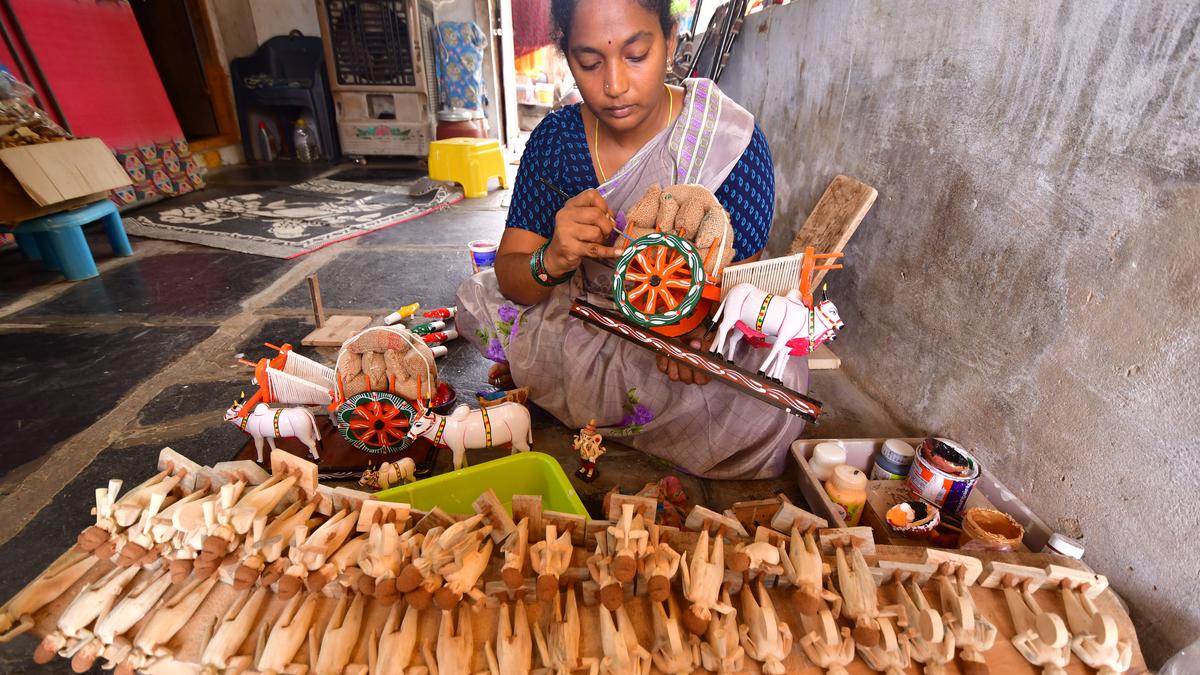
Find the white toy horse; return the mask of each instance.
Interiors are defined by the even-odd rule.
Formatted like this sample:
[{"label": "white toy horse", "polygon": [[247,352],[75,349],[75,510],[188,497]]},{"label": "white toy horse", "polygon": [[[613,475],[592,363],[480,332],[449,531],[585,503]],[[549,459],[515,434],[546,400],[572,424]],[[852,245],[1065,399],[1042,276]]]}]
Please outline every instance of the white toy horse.
[{"label": "white toy horse", "polygon": [[467,465],[465,450],[492,447],[511,442],[513,453],[529,451],[532,440],[530,413],[526,407],[518,403],[508,402],[487,408],[473,409],[461,404],[447,417],[428,409],[418,399],[416,403],[418,415],[413,418],[407,437],[413,439],[424,436],[430,439],[435,446],[451,448],[455,471]]},{"label": "white toy horse", "polygon": [[263,463],[263,441],[264,437],[272,450],[276,449],[275,438],[295,437],[307,447],[314,461],[320,459],[317,447],[320,436],[314,416],[310,411],[302,407],[280,408],[273,409],[264,403],[257,404],[249,415],[244,417],[240,416],[243,404],[237,401],[224,413],[224,419],[248,434],[254,439],[258,463]]},{"label": "white toy horse", "polygon": [[827,299],[815,304],[812,312],[804,305],[799,290],[792,290],[785,296],[771,295],[749,283],[742,283],[733,287],[726,295],[712,320],[719,323],[712,351],[731,361],[737,346],[744,337],[755,348],[770,348],[770,352],[759,368],[759,373],[780,382],[790,356],[805,356],[825,341],[833,338],[844,325],[834,304]]}]

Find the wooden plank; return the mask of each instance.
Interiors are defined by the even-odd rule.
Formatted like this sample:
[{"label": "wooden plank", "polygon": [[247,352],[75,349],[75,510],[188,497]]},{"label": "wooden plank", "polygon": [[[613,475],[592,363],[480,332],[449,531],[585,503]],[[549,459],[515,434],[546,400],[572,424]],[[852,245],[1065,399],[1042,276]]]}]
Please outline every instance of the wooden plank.
[{"label": "wooden plank", "polygon": [[719,529],[724,525],[727,534],[749,538],[749,534],[737,519],[724,514],[717,513],[705,507],[697,505],[692,508],[684,524],[685,529],[698,532],[706,528]]},{"label": "wooden plank", "polygon": [[542,499],[540,495],[512,495],[512,511],[514,521],[518,522],[524,518],[529,518],[529,540],[530,544],[540,541],[544,536],[544,527],[542,517]]},{"label": "wooden plank", "polygon": [[712,379],[720,381],[762,401],[814,422],[821,412],[821,403],[814,399],[709,353],[693,349],[677,341],[646,330],[627,322],[623,317],[582,300],[575,300],[569,311],[570,315],[633,343],[691,367],[702,370]]},{"label": "wooden plank", "polygon": [[618,493],[612,493],[608,500],[607,519],[613,521],[617,521],[621,518],[622,504],[632,504],[634,508],[634,515],[641,515],[647,525],[655,522],[657,516],[658,500],[654,498],[631,495],[625,495]]},{"label": "wooden plank", "polygon": [[965,570],[963,581],[967,586],[972,585],[976,582],[983,570],[983,565],[977,557],[936,549],[925,549],[924,563],[939,567],[943,564],[947,563],[956,568],[961,568]]},{"label": "wooden plank", "polygon": [[735,502],[731,507],[734,516],[748,530],[758,527],[760,523],[770,523],[783,504],[778,495],[768,499]]},{"label": "wooden plank", "polygon": [[808,506],[818,516],[826,519],[830,527],[839,528],[846,527],[846,523],[840,514],[840,509],[835,506],[828,496],[820,481],[813,475],[810,465],[806,458],[794,452],[798,465],[798,484]]},{"label": "wooden plank", "polygon": [[840,368],[841,364],[841,360],[829,347],[827,343],[823,343],[816,348],[813,352],[808,355],[808,366],[809,370],[835,370]]},{"label": "wooden plank", "polygon": [[324,347],[340,347],[345,341],[370,325],[372,318],[367,316],[338,315],[328,317],[325,325],[312,331],[302,339],[301,344],[305,346]]},{"label": "wooden plank", "polygon": [[499,543],[516,529],[516,524],[498,499],[494,491],[489,488],[474,501],[473,506],[475,512],[484,515],[485,522],[493,526],[491,536],[494,542]]},{"label": "wooden plank", "polygon": [[793,527],[798,527],[801,531],[805,531],[812,527],[820,529],[829,527],[829,521],[798,507],[789,502],[782,504],[770,522],[770,526],[779,532],[790,534]]},{"label": "wooden plank", "polygon": [[[802,254],[806,246],[811,246],[819,253],[833,253],[842,251],[859,226],[878,196],[877,190],[869,185],[843,175],[837,175],[831,182],[814,207],[789,248],[788,255]],[[815,274],[812,284],[815,293],[820,287],[826,273],[823,269]]]}]

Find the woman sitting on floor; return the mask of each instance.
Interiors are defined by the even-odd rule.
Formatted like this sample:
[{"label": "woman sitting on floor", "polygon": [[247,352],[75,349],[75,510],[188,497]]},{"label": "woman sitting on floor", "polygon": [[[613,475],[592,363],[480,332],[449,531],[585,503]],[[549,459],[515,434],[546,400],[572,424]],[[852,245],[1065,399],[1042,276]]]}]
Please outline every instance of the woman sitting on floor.
[{"label": "woman sitting on floor", "polygon": [[[568,316],[571,300],[582,295],[595,304],[611,307],[612,264],[622,247],[607,245],[617,212],[630,210],[652,185],[700,184],[710,190],[728,213],[734,230],[734,262],[757,260],[766,242],[773,214],[774,184],[771,153],[751,114],[722,94],[711,80],[689,79],[682,88],[664,83],[677,40],[669,0],[551,0],[552,15],[583,102],[549,114],[533,132],[524,151],[494,269],[473,276],[458,289],[462,334],[477,336],[486,356],[507,365],[516,384],[530,387],[532,400],[574,429],[595,418],[607,436],[664,459],[689,472],[713,478],[766,478],[782,473],[790,443],[800,435],[803,421],[724,384],[704,387],[706,376],[647,350]],[[808,390],[807,360],[793,357],[783,383],[798,392]],[[683,338],[699,349],[704,326]],[[543,180],[574,196],[565,200]]]}]

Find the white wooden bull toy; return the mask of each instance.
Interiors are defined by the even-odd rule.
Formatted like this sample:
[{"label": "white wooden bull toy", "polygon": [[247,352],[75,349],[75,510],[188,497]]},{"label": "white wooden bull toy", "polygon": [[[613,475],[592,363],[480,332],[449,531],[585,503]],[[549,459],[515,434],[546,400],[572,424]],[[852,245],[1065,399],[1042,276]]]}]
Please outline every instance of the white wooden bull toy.
[{"label": "white wooden bull toy", "polygon": [[834,339],[837,333],[844,325],[834,304],[827,299],[815,304],[811,311],[804,305],[799,290],[792,290],[785,296],[771,295],[749,283],[742,283],[733,287],[726,295],[713,320],[719,323],[711,351],[732,360],[738,343],[744,338],[755,348],[769,348],[770,352],[759,368],[759,373],[780,382],[790,356],[805,356],[826,340]]},{"label": "white wooden bull toy", "polygon": [[407,437],[413,439],[423,436],[431,440],[437,447],[448,447],[452,451],[454,468],[458,470],[467,465],[465,454],[467,449],[478,449],[511,443],[513,452],[527,452],[532,442],[530,413],[526,407],[513,401],[486,408],[473,410],[465,405],[460,405],[447,417],[430,410],[418,400],[416,404],[418,415],[413,418]]},{"label": "white wooden bull toy", "polygon": [[272,451],[276,449],[275,439],[294,437],[306,446],[314,460],[319,461],[320,457],[317,446],[320,436],[314,416],[310,411],[302,407],[280,408],[272,409],[266,404],[259,402],[247,416],[240,416],[243,405],[242,401],[234,401],[233,405],[224,413],[224,419],[248,434],[253,438],[256,447],[258,463],[263,463],[263,441],[265,437]]}]

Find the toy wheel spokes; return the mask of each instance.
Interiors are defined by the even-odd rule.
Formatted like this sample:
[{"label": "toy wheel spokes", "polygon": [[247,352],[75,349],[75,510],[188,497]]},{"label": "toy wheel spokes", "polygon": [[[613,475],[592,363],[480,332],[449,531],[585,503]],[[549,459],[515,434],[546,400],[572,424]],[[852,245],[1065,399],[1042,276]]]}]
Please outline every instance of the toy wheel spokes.
[{"label": "toy wheel spokes", "polygon": [[651,250],[643,251],[634,256],[625,275],[626,282],[633,282],[634,286],[627,294],[627,299],[634,307],[647,314],[654,314],[660,303],[663,311],[673,310],[681,304],[691,285],[691,271],[684,256],[678,252],[665,246],[659,246]]},{"label": "toy wheel spokes", "polygon": [[366,452],[379,453],[397,452],[408,447],[413,442],[406,437],[415,409],[404,399],[386,392],[364,392],[348,398],[334,413],[335,423],[343,437],[353,446]]},{"label": "toy wheel spokes", "polygon": [[618,308],[626,318],[641,326],[650,327],[671,325],[692,314],[701,297],[705,276],[700,257],[691,243],[673,234],[653,233],[639,238],[630,246],[618,261],[614,272],[613,295]]}]

